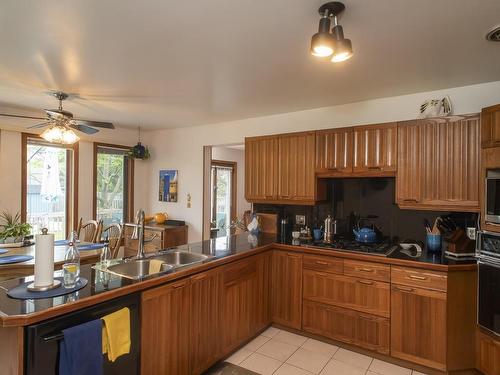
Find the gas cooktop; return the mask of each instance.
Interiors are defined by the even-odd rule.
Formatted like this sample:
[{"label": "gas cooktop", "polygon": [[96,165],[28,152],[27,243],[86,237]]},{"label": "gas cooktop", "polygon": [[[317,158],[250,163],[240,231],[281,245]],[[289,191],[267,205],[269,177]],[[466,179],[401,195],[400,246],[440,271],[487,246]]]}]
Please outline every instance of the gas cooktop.
[{"label": "gas cooktop", "polygon": [[383,241],[371,244],[363,243],[354,240],[342,239],[337,239],[330,243],[327,243],[322,241],[311,244],[313,246],[333,249],[345,251],[363,253],[382,256],[389,256],[393,252],[398,249],[398,245],[393,243],[388,239],[383,240]]}]

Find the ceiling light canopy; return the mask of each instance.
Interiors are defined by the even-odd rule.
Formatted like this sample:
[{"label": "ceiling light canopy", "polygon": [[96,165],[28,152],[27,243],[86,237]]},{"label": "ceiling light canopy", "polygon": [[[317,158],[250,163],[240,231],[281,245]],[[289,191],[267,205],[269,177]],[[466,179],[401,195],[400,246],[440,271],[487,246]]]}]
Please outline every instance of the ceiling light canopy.
[{"label": "ceiling light canopy", "polygon": [[[324,58],[330,58],[330,61],[335,63],[347,60],[353,55],[351,40],[345,38],[344,35],[342,26],[337,23],[337,17],[344,11],[345,7],[343,3],[339,2],[329,2],[321,6],[318,11],[321,17],[319,23],[318,32],[313,35],[311,42],[311,54],[314,56]],[[333,27],[330,31],[331,21],[333,17]]]}]

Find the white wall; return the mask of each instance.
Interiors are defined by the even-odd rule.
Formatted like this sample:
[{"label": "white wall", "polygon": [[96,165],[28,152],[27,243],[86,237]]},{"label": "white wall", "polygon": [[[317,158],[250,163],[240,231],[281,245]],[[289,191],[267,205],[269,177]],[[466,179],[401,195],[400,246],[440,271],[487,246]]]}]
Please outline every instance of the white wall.
[{"label": "white wall", "polygon": [[245,182],[245,151],[240,149],[234,149],[226,147],[212,147],[212,159],[217,160],[232,161],[237,163],[237,169],[236,167],[237,174],[236,183],[237,181],[236,198],[236,213],[238,218],[242,218],[244,211],[251,209],[251,204],[246,201],[245,196],[244,186]]},{"label": "white wall", "polygon": [[[5,126],[0,131],[0,211],[8,210],[14,213],[21,210],[21,132],[13,127]],[[78,181],[79,185],[78,192],[78,216],[87,220],[92,218],[93,172],[93,142],[100,142],[131,146],[137,142],[137,131],[126,129],[118,129],[113,131],[102,131],[94,137],[81,140],[79,146],[79,172]],[[143,183],[148,175],[147,170],[148,166],[147,161],[135,161],[135,180],[134,191],[135,207],[146,207],[149,203],[148,195],[150,190]],[[5,127],[11,129],[6,131]]]},{"label": "white wall", "polygon": [[[172,218],[184,220],[189,224],[189,241],[193,242],[201,240],[202,220],[203,145],[221,145],[243,143],[246,136],[251,136],[327,128],[413,119],[418,116],[418,108],[423,101],[430,98],[442,98],[445,94],[450,96],[455,114],[478,113],[482,107],[500,103],[500,81],[487,83],[469,86],[366,101],[330,107],[215,124],[147,132],[144,142],[150,145],[152,156],[148,169],[149,201],[148,208],[150,212],[167,211]],[[177,203],[159,202],[157,197],[158,183],[158,173],[159,169],[179,169],[179,181],[178,185],[179,199]],[[192,208],[186,208],[188,192],[192,198]]]}]

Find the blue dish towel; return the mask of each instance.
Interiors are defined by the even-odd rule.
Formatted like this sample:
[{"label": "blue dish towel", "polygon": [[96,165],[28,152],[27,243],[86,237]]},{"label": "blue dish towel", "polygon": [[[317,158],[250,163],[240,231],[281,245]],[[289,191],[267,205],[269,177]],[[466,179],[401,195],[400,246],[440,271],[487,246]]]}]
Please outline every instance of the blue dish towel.
[{"label": "blue dish towel", "polygon": [[60,341],[59,375],[103,375],[102,336],[102,321],[98,319],[86,323],[63,330],[64,339]]}]

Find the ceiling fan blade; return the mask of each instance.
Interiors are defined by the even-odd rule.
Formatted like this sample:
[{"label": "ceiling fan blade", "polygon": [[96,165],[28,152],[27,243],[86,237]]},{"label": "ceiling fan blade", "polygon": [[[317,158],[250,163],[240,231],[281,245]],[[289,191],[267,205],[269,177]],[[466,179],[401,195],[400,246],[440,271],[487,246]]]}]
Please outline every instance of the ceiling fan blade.
[{"label": "ceiling fan blade", "polygon": [[46,118],[44,117],[38,117],[22,115],[8,114],[0,113],[0,116],[9,117],[18,118],[33,119],[42,120],[46,120]]},{"label": "ceiling fan blade", "polygon": [[46,126],[50,124],[50,121],[46,121],[48,122],[45,122],[37,124],[27,127],[27,129],[41,128]]},{"label": "ceiling fan blade", "polygon": [[98,132],[99,132],[99,130],[86,125],[78,124],[71,124],[68,126],[76,130],[77,130],[86,134],[94,134]]},{"label": "ceiling fan blade", "polygon": [[113,129],[115,128],[113,124],[109,122],[92,121],[88,120],[73,119],[73,122],[79,125],[89,126],[102,128]]}]

